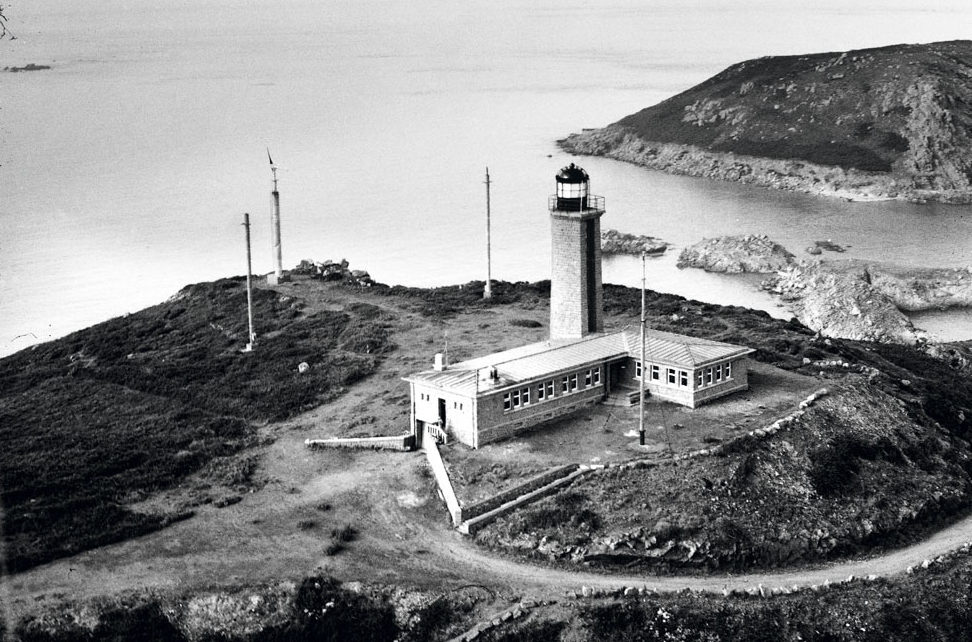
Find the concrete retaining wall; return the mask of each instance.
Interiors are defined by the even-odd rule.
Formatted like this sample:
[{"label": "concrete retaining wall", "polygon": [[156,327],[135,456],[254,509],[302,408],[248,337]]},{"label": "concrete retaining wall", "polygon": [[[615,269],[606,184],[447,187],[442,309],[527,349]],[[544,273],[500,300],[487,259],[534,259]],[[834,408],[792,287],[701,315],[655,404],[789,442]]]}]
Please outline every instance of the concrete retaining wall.
[{"label": "concrete retaining wall", "polygon": [[414,436],[410,434],[405,435],[358,438],[309,439],[305,439],[305,446],[312,448],[340,448],[363,449],[387,449],[399,451],[410,451],[414,449]]},{"label": "concrete retaining wall", "polygon": [[424,439],[423,447],[442,496],[445,502],[454,526],[458,526],[462,521],[462,510],[436,444],[433,439]]},{"label": "concrete retaining wall", "polygon": [[518,496],[514,499],[477,517],[464,521],[459,527],[459,531],[464,534],[473,535],[480,529],[484,527],[499,517],[527,504],[532,503],[557,491],[573,482],[577,477],[589,473],[592,469],[579,467],[564,477],[558,478],[551,482],[534,490]]},{"label": "concrete retaining wall", "polygon": [[462,518],[467,521],[490,511],[525,494],[537,489],[569,474],[578,468],[578,464],[569,464],[550,469],[537,475],[514,487],[505,490],[493,496],[462,508]]}]

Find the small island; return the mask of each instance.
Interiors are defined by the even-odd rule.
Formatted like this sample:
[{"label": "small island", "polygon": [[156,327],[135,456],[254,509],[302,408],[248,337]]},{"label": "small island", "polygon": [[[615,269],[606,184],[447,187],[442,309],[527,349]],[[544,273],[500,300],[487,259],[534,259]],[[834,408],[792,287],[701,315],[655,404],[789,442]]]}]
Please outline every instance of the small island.
[{"label": "small island", "polygon": [[601,241],[602,253],[606,255],[630,255],[639,256],[643,253],[649,255],[657,256],[663,254],[667,249],[668,243],[655,237],[625,233],[612,229],[608,229],[601,232]]},{"label": "small island", "polygon": [[21,67],[13,66],[8,66],[3,68],[4,71],[14,73],[46,70],[50,70],[52,67],[48,65],[40,65],[33,63],[29,63]]}]

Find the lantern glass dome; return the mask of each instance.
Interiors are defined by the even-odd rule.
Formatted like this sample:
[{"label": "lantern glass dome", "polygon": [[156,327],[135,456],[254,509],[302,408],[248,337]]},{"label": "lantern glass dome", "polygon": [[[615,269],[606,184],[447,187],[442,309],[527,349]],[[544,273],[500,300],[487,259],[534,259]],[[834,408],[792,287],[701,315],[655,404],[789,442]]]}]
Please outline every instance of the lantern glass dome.
[{"label": "lantern glass dome", "polygon": [[563,168],[556,176],[557,188],[556,196],[558,209],[570,210],[581,209],[587,206],[587,200],[589,189],[589,176],[585,170],[572,163],[568,166]]}]

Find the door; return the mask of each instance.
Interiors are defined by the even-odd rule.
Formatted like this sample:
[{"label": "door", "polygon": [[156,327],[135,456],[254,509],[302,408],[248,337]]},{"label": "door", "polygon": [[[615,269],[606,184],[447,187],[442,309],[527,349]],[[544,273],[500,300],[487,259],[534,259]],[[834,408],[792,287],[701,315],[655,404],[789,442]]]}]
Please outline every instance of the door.
[{"label": "door", "polygon": [[617,361],[608,365],[608,392],[609,392],[617,388],[620,382],[623,378],[623,361]]},{"label": "door", "polygon": [[438,401],[438,414],[440,426],[444,431],[446,427],[446,400],[441,398]]}]

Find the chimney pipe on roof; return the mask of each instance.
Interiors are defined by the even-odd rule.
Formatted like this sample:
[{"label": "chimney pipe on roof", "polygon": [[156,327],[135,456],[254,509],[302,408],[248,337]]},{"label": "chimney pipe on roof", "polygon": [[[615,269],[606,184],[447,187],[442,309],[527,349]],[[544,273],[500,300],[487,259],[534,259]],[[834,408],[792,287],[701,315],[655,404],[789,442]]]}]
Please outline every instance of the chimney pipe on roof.
[{"label": "chimney pipe on roof", "polygon": [[442,353],[436,353],[434,359],[434,371],[442,371],[446,369],[446,365],[444,357]]}]

